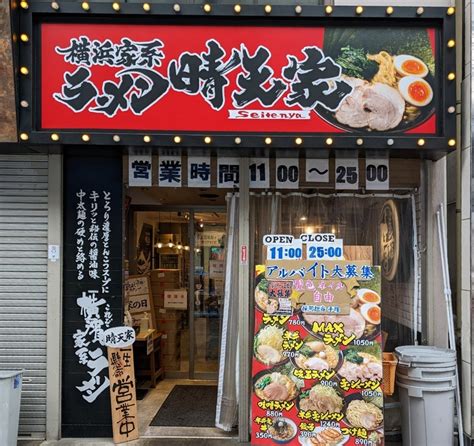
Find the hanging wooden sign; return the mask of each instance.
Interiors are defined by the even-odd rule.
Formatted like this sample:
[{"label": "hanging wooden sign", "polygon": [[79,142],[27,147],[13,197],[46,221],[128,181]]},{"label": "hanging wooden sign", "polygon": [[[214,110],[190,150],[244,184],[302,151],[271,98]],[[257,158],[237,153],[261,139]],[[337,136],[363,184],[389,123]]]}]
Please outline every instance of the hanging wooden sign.
[{"label": "hanging wooden sign", "polygon": [[123,348],[108,348],[109,373],[113,436],[113,440],[115,444],[131,441],[139,438],[139,430],[137,412],[137,407],[133,351],[133,345]]}]

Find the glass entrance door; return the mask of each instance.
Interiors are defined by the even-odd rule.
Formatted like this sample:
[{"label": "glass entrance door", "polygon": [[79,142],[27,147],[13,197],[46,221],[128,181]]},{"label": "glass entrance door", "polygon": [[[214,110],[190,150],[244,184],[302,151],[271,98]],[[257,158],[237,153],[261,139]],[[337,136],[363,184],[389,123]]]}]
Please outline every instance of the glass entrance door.
[{"label": "glass entrance door", "polygon": [[162,352],[162,365],[167,377],[216,379],[219,368],[219,354],[224,283],[225,234],[226,214],[221,211],[163,210],[154,206],[153,210],[134,210],[130,223],[129,236],[130,240],[128,260],[130,275],[149,275],[154,309],[150,316],[154,318],[158,332],[163,333]]},{"label": "glass entrance door", "polygon": [[194,332],[194,375],[204,374],[217,376],[219,365],[219,354],[223,298],[224,290],[225,217],[225,213],[211,212],[213,213],[195,213],[194,238],[194,306],[193,320]]}]

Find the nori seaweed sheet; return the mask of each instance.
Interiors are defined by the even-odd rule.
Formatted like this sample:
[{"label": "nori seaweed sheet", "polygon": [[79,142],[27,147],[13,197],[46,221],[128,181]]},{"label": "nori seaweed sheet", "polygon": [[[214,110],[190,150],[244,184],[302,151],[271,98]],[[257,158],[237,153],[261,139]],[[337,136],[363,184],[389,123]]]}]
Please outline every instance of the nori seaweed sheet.
[{"label": "nori seaweed sheet", "polygon": [[326,56],[331,56],[335,61],[341,54],[341,48],[349,46],[355,49],[361,49],[367,54],[375,54],[381,51],[386,51],[393,56],[403,54],[408,54],[419,58],[426,63],[432,75],[435,75],[435,60],[426,28],[370,28],[348,27],[344,28],[340,27],[329,27],[325,30],[324,47],[324,52]]}]

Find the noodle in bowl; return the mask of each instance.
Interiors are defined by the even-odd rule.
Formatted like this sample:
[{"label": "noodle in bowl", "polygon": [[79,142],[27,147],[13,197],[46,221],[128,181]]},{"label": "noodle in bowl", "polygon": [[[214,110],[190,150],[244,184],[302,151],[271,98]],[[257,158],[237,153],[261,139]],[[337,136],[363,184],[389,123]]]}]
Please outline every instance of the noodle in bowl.
[{"label": "noodle in bowl", "polygon": [[[342,363],[342,353],[339,352],[332,347],[323,343],[322,341],[316,340],[305,340],[304,347],[299,351],[297,356],[291,358],[291,360],[297,368],[305,370],[337,370]],[[309,339],[315,339],[313,338],[306,338]]]},{"label": "noodle in bowl", "polygon": [[296,398],[298,391],[296,383],[287,376],[279,372],[264,372],[264,373],[255,377],[256,378],[254,386],[256,396],[261,400],[272,401],[290,401]]},{"label": "noodle in bowl", "polygon": [[354,399],[348,403],[346,410],[346,420],[351,426],[356,427],[364,428],[368,430],[376,430],[383,424],[383,413],[381,409],[374,404],[361,399]]},{"label": "noodle in bowl", "polygon": [[254,354],[256,359],[260,362],[266,365],[277,365],[287,361],[289,359],[283,356],[283,337],[284,329],[274,326],[269,325],[260,329],[255,338],[254,347]]}]

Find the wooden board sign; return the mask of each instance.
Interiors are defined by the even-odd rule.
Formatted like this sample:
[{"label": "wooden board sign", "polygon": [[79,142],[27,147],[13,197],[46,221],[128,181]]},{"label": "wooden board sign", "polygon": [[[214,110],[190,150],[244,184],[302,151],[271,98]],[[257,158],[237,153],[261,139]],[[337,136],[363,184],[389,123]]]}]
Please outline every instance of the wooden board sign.
[{"label": "wooden board sign", "polygon": [[139,439],[139,425],[138,421],[133,352],[133,345],[123,348],[108,348],[109,373],[113,436],[113,441],[117,444]]}]

